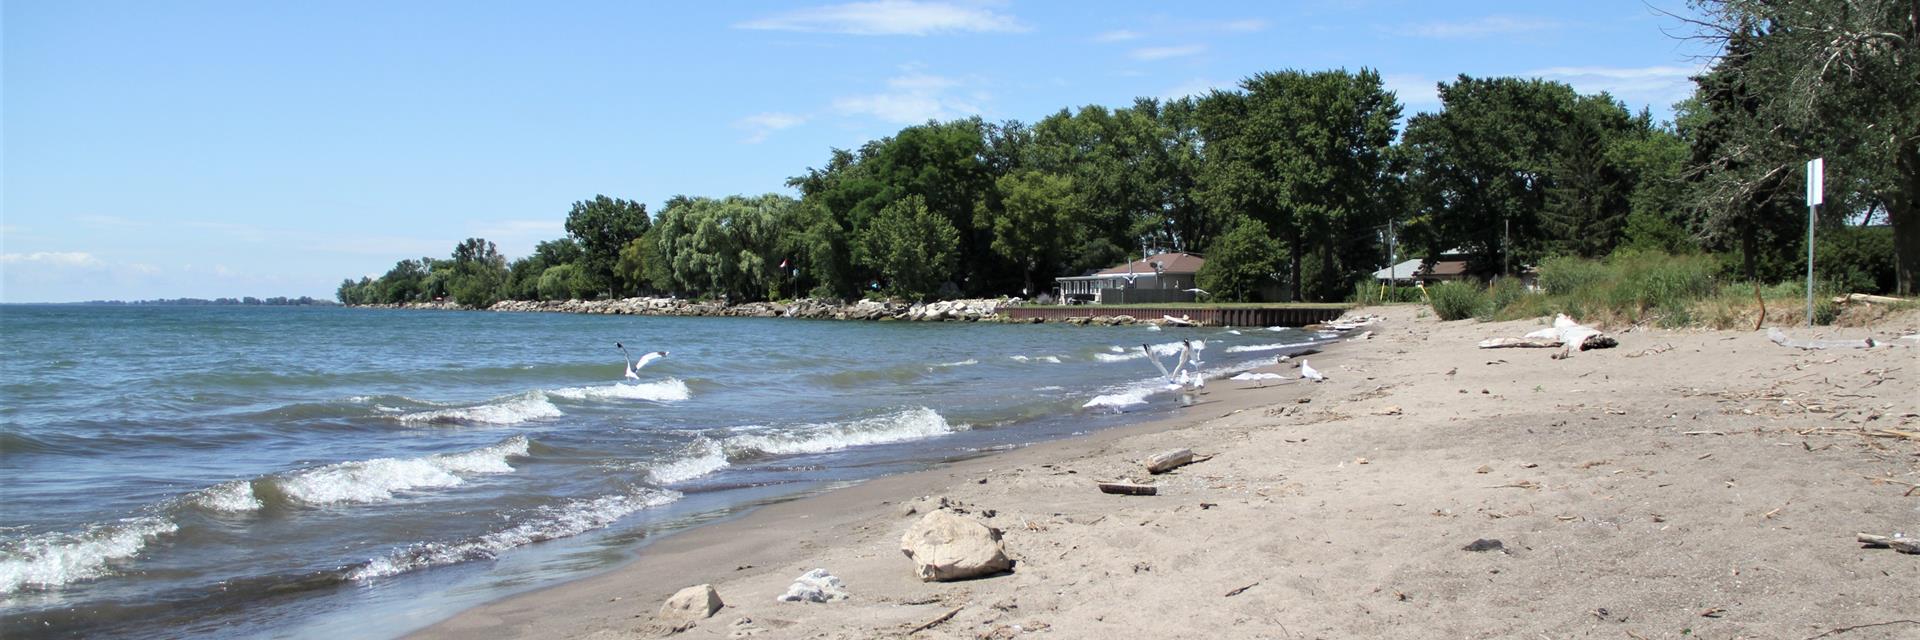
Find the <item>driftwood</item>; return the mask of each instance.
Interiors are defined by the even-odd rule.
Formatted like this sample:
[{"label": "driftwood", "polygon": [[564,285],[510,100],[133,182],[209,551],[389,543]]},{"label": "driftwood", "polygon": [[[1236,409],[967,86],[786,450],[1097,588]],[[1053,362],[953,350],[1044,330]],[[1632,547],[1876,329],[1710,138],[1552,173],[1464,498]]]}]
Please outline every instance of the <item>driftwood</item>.
[{"label": "driftwood", "polygon": [[1833,302],[1838,303],[1863,302],[1873,304],[1895,304],[1907,301],[1900,298],[1866,294],[1855,293],[1833,298]]},{"label": "driftwood", "polygon": [[1151,496],[1157,494],[1157,487],[1153,485],[1140,484],[1128,482],[1101,482],[1096,484],[1101,492],[1110,494]]},{"label": "driftwood", "polygon": [[1195,454],[1189,449],[1182,448],[1157,454],[1149,458],[1146,462],[1147,471],[1152,474],[1161,474],[1191,463],[1195,461]]},{"label": "driftwood", "polygon": [[1890,548],[1901,553],[1914,554],[1920,554],[1920,539],[1912,538],[1882,536],[1864,533],[1857,533],[1856,538],[1858,542],[1870,548]]},{"label": "driftwood", "polygon": [[1872,348],[1877,344],[1870,338],[1855,340],[1796,340],[1791,338],[1778,328],[1774,327],[1768,330],[1769,340],[1781,346],[1807,350]]},{"label": "driftwood", "polygon": [[908,636],[931,628],[952,618],[965,607],[961,607],[956,607],[933,619],[912,628],[907,631]]},{"label": "driftwood", "polygon": [[1557,348],[1562,346],[1561,340],[1551,338],[1522,338],[1500,337],[1480,341],[1477,346],[1482,349],[1505,348]]}]

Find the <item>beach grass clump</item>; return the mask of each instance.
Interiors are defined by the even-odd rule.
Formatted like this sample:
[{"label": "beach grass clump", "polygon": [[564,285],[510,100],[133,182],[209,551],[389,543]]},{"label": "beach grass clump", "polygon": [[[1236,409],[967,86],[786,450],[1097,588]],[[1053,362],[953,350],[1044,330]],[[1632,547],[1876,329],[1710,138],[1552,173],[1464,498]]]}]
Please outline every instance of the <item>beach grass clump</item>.
[{"label": "beach grass clump", "polygon": [[1373,281],[1356,283],[1354,292],[1350,295],[1350,302],[1361,305],[1374,305],[1396,303],[1414,303],[1421,302],[1422,298],[1419,290],[1413,286],[1406,286],[1388,287]]},{"label": "beach grass clump", "polygon": [[1427,288],[1430,303],[1437,317],[1444,321],[1459,320],[1478,316],[1488,304],[1487,296],[1480,286],[1469,282],[1449,281]]}]

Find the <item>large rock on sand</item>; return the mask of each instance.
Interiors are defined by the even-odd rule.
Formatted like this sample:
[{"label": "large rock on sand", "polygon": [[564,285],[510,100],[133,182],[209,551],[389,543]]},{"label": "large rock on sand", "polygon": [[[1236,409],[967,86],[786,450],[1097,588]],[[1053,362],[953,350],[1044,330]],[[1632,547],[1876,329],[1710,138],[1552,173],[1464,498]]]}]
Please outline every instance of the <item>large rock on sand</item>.
[{"label": "large rock on sand", "polygon": [[659,618],[673,624],[680,625],[709,617],[722,608],[724,604],[715,589],[709,584],[701,584],[682,589],[666,600],[659,612]]},{"label": "large rock on sand", "polygon": [[910,527],[901,540],[901,550],[916,563],[916,573],[924,581],[953,581],[994,574],[1010,570],[1013,562],[1005,554],[1000,538],[1000,532],[977,521],[945,510],[937,510],[929,513]]}]

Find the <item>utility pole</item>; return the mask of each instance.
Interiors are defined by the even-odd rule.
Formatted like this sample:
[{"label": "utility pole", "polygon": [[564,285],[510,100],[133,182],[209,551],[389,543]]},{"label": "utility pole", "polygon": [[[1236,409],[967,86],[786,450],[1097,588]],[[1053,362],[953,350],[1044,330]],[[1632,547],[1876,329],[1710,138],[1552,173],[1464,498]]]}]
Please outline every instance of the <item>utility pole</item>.
[{"label": "utility pole", "polygon": [[1808,216],[1807,249],[1806,314],[1806,320],[1809,327],[1813,326],[1813,315],[1814,305],[1813,292],[1815,224],[1817,217],[1817,207],[1823,203],[1824,158],[1815,158],[1806,164],[1807,179],[1806,196],[1809,212]]},{"label": "utility pole", "polygon": [[1503,228],[1502,251],[1503,262],[1502,273],[1502,278],[1509,277],[1511,248],[1510,237],[1510,221],[1503,217]]},{"label": "utility pole", "polygon": [[1389,288],[1390,294],[1389,301],[1394,300],[1397,296],[1397,263],[1394,230],[1394,222],[1390,219],[1387,225],[1387,237],[1389,248]]}]

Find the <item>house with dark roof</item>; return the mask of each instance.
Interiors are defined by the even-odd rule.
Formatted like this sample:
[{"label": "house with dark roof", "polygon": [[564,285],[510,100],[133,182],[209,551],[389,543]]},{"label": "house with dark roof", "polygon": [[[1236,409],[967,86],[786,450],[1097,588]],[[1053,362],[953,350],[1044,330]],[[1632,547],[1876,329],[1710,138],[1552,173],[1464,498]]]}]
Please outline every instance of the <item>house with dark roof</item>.
[{"label": "house with dark roof", "polygon": [[1206,261],[1201,256],[1179,252],[1164,252],[1085,275],[1056,278],[1058,298],[1069,304],[1132,304],[1166,302],[1194,302],[1196,294],[1188,289],[1197,289],[1196,275]]}]

